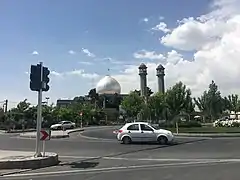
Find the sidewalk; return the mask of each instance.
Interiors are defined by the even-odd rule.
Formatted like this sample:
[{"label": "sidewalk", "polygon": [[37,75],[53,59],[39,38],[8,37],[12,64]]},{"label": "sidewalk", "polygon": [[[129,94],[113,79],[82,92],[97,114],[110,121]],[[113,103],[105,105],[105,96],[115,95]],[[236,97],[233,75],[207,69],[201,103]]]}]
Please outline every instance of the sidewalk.
[{"label": "sidewalk", "polygon": [[[84,130],[83,128],[76,128],[78,129],[74,129],[63,131],[61,130],[51,131],[51,137],[52,139],[63,138],[68,138],[70,133],[76,132],[80,132]],[[29,138],[36,138],[36,132],[25,132],[27,133],[22,133],[21,132],[20,137]]]},{"label": "sidewalk", "polygon": [[0,169],[31,169],[45,167],[56,165],[59,163],[58,157],[59,156],[55,153],[46,152],[45,157],[34,157],[34,152],[22,151],[16,151],[0,150]]}]

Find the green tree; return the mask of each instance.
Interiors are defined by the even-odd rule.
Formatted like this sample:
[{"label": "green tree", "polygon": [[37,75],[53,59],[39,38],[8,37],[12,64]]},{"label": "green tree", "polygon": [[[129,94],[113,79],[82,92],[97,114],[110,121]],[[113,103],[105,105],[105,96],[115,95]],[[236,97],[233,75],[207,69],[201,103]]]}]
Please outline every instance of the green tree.
[{"label": "green tree", "polygon": [[8,112],[9,116],[8,114],[8,119],[12,119],[10,120],[13,121],[15,126],[20,127],[18,126],[23,126],[23,127],[28,123],[28,119],[26,119],[30,117],[29,113],[30,103],[26,100],[28,99],[24,99],[24,100],[19,102],[16,108],[13,108]]},{"label": "green tree", "polygon": [[209,99],[207,91],[204,91],[203,95],[201,97],[195,98],[194,97],[194,101],[199,110],[200,112],[201,110],[203,117],[203,121],[205,122],[206,120],[206,116],[207,118],[210,114],[209,109]]},{"label": "green tree", "polygon": [[222,99],[220,91],[219,92],[218,87],[214,81],[213,80],[209,86],[208,94],[209,102],[208,100],[209,105],[209,109],[211,120],[218,118],[222,113],[224,109],[224,106],[223,99]]},{"label": "green tree", "polygon": [[149,98],[148,103],[149,108],[151,112],[151,117],[155,117],[150,119],[155,119],[155,120],[159,119],[163,119],[167,118],[165,116],[166,109],[167,105],[166,107],[165,95],[159,92],[155,94]]},{"label": "green tree", "polygon": [[181,114],[185,114],[184,113],[188,114],[188,115],[194,111],[194,106],[193,101],[191,95],[191,90],[185,86],[182,82],[178,82],[171,88],[167,90],[166,95],[166,104],[172,119],[173,119]]},{"label": "green tree", "polygon": [[121,106],[126,113],[128,117],[135,118],[136,118],[141,111],[144,107],[144,101],[142,97],[140,97],[138,93],[133,91],[134,92],[130,92],[129,96],[126,97],[122,100],[121,105]]},{"label": "green tree", "polygon": [[234,111],[236,119],[238,119],[238,114],[236,113],[240,111],[240,103],[239,96],[237,94],[233,94],[228,96],[229,108],[230,111]]},{"label": "green tree", "polygon": [[[147,95],[148,97],[152,95],[153,93],[154,92],[150,89],[152,88],[147,87]],[[139,90],[134,90],[133,92],[137,93],[140,97],[141,94],[141,91]]]},{"label": "green tree", "polygon": [[211,120],[218,118],[222,113],[224,110],[225,109],[230,107],[229,104],[230,106],[228,99],[226,98],[222,98],[221,95],[220,91],[218,90],[218,86],[216,85],[214,81],[213,80],[209,86],[209,87],[208,91],[204,91],[203,95],[201,97],[197,98],[194,99],[195,103],[200,111],[203,113],[204,117],[210,117]]},{"label": "green tree", "polygon": [[96,88],[94,88],[90,90],[88,94],[88,97],[90,97],[92,105],[93,103],[94,105],[94,107],[96,108],[98,104],[99,106],[99,102],[100,100],[99,95],[96,91]]}]

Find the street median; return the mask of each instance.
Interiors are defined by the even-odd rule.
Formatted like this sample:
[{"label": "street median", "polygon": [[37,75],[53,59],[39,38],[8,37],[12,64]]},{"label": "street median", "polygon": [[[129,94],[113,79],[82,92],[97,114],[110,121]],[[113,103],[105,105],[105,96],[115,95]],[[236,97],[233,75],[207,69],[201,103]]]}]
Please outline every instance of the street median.
[{"label": "street median", "polygon": [[[79,129],[74,129],[63,131],[59,130],[53,131],[52,129],[51,134],[51,139],[57,139],[64,138],[68,138],[71,133],[84,131],[84,129],[82,128],[77,128]],[[36,131],[34,132],[28,132],[22,133],[21,132],[20,137],[25,138],[36,138]]]}]

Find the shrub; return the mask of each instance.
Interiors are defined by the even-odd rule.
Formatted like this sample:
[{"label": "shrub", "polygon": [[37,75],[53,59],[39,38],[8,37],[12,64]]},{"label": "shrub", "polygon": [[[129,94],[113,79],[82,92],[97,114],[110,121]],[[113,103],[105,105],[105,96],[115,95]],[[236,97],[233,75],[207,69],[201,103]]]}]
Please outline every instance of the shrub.
[{"label": "shrub", "polygon": [[240,123],[238,122],[233,122],[231,125],[231,127],[240,127]]},{"label": "shrub", "polygon": [[[185,122],[180,122],[178,123],[178,127],[186,128],[197,127],[202,127],[201,123],[196,121],[187,121]],[[160,122],[159,127],[164,128],[174,128],[176,126],[175,123],[171,122],[169,123],[161,123]]]}]

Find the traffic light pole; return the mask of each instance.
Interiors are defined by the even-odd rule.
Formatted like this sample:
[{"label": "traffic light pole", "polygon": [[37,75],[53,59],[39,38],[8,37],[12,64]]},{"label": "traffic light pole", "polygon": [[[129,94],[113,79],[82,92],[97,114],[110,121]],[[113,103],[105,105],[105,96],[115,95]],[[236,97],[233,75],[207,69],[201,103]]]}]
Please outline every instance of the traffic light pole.
[{"label": "traffic light pole", "polygon": [[42,83],[43,85],[42,80],[43,68],[43,64],[41,61],[40,64],[41,72],[40,70],[41,83],[41,87],[39,91],[38,92],[38,101],[37,118],[37,124],[36,141],[36,146],[35,157],[40,157],[42,156],[40,146],[40,135],[42,120]]}]

